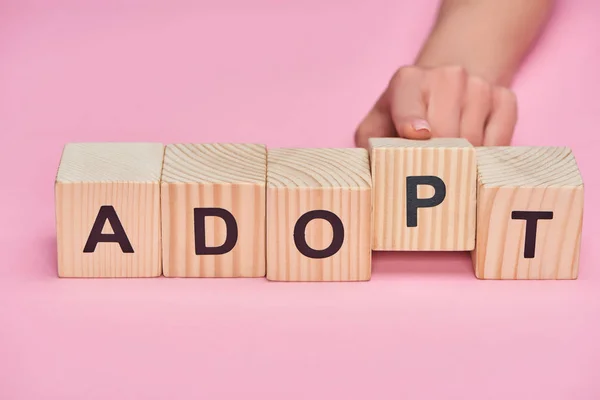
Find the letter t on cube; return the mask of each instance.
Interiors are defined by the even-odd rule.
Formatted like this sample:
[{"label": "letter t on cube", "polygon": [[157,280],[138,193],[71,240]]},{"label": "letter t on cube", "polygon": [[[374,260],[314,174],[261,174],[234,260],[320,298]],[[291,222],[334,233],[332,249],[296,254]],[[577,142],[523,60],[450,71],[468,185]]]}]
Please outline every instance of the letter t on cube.
[{"label": "letter t on cube", "polygon": [[584,193],[582,179],[575,159],[570,149],[558,147],[486,147],[477,149],[478,168],[477,235],[476,250],[472,253],[476,276],[481,279],[574,279],[578,276],[580,243],[582,230]]},{"label": "letter t on cube", "polygon": [[170,277],[264,277],[266,272],[265,261],[265,216],[266,146],[255,144],[173,144],[166,147],[161,187],[163,248],[163,275]]},{"label": "letter t on cube", "polygon": [[475,248],[476,196],[476,159],[475,150],[466,139],[454,138],[438,138],[427,140],[411,140],[399,138],[374,138],[369,140],[371,160],[374,198],[373,207],[373,223],[374,227],[373,250],[452,251],[469,251]]}]

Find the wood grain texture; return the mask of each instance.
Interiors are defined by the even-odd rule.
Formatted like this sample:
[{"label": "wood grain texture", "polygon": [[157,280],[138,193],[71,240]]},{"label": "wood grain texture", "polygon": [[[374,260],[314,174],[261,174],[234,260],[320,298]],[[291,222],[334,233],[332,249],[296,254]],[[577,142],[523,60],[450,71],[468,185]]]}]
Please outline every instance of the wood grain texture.
[{"label": "wood grain texture", "polygon": [[[58,275],[62,277],[154,277],[161,275],[160,208],[160,189],[159,182],[162,165],[164,148],[162,144],[148,143],[74,143],[65,145],[55,183],[55,197],[58,257]],[[124,253],[118,243],[98,243],[93,253],[83,253],[84,248],[101,207],[109,205],[113,207],[133,248],[134,253]],[[108,234],[113,233],[107,221],[102,232]]]},{"label": "wood grain texture", "polygon": [[[266,273],[265,247],[266,159],[266,146],[255,144],[175,144],[167,146],[161,183],[163,248],[163,274],[170,277],[264,277]],[[238,239],[233,249],[225,254],[207,254],[195,255],[194,208],[213,207],[225,209],[234,216],[238,229]],[[205,221],[206,227],[206,246],[217,247],[225,242],[227,232],[225,222],[218,217],[207,217]]]},{"label": "wood grain texture", "polygon": [[[464,139],[445,138],[426,140],[410,140],[398,138],[375,138],[370,140],[370,149],[374,197],[373,212],[373,250],[448,251],[469,251],[474,249],[475,243],[476,199],[476,164],[475,149]],[[441,204],[430,208],[419,208],[417,213],[418,223],[416,227],[409,227],[407,223],[407,188],[406,181],[408,176],[437,176],[444,181],[446,188],[446,196]],[[431,186],[418,185],[417,198],[429,198],[435,193]]]},{"label": "wood grain texture", "polygon": [[[477,149],[478,166],[477,241],[476,249],[472,253],[476,277],[483,279],[576,279],[578,275],[580,242],[582,229],[584,192],[583,183],[575,158],[570,149],[558,147],[492,147]],[[553,219],[538,221],[534,258],[525,258],[526,221],[512,219],[512,211],[553,211]]]},{"label": "wood grain texture", "polygon": [[[371,181],[367,151],[363,149],[277,149],[269,150],[267,181],[267,279],[281,281],[365,281],[371,278]],[[334,213],[342,222],[344,229],[344,240],[338,251],[330,257],[318,259],[305,256],[297,248],[294,241],[294,228],[301,215],[313,210],[325,210]],[[332,224],[322,219],[315,219],[306,225],[305,238],[307,245],[316,250],[323,250],[332,243],[333,235]]]}]

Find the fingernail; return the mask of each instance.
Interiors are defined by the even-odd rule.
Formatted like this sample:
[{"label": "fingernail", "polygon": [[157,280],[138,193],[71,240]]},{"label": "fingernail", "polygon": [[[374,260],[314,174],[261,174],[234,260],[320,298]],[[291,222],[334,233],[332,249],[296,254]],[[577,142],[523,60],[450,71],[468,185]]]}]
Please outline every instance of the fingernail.
[{"label": "fingernail", "polygon": [[425,130],[429,132],[431,132],[431,128],[427,121],[422,119],[414,119],[411,124],[412,126],[415,131]]}]

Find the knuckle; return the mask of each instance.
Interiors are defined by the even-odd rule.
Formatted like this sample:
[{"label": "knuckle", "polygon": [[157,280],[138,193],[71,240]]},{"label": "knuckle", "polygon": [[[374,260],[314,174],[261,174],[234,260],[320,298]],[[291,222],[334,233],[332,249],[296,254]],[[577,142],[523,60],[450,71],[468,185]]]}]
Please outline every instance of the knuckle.
[{"label": "knuckle", "polygon": [[418,67],[412,66],[406,66],[398,69],[393,75],[390,81],[390,86],[394,86],[403,82],[407,80],[419,79],[422,75],[422,71]]},{"label": "knuckle", "polygon": [[484,79],[477,77],[469,77],[467,83],[467,101],[475,101],[482,102],[490,106],[491,106],[493,89],[492,85]]},{"label": "knuckle", "polygon": [[517,107],[517,97],[514,91],[508,88],[502,87],[495,87],[494,90],[494,99],[496,103],[499,107],[505,108],[516,111]]},{"label": "knuckle", "polygon": [[503,87],[496,87],[495,90],[495,94],[499,101],[503,102],[508,104],[517,102],[516,94],[511,89]]},{"label": "knuckle", "polygon": [[485,96],[490,96],[492,93],[492,85],[485,80],[479,77],[469,77],[468,82],[469,89],[476,95]]},{"label": "knuckle", "polygon": [[467,72],[465,68],[459,65],[453,65],[451,66],[439,67],[439,73],[447,79],[455,80],[465,82],[468,76]]}]

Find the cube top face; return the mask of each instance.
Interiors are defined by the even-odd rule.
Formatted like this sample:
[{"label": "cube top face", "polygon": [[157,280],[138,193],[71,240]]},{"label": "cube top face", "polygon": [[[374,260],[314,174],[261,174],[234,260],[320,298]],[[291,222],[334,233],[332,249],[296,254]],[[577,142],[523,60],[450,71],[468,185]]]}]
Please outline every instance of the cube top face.
[{"label": "cube top face", "polygon": [[484,148],[477,148],[478,170],[478,179],[481,185],[488,187],[571,187],[583,186],[583,181],[574,156],[571,150],[565,147],[488,147]]},{"label": "cube top face", "polygon": [[368,153],[365,149],[343,148],[339,149],[327,148],[294,148],[292,149],[275,149],[269,150],[268,161],[267,184],[269,188],[338,188],[371,189],[371,179]]},{"label": "cube top face", "polygon": [[164,146],[159,143],[71,143],[66,145],[63,151],[56,179],[56,183],[98,182],[114,183],[123,182],[151,182],[156,183],[160,180],[164,150]]},{"label": "cube top face", "polygon": [[464,148],[473,147],[468,140],[460,138],[432,138],[428,140],[415,140],[400,138],[371,138],[369,141],[369,146],[371,150],[380,149],[414,148]]},{"label": "cube top face", "polygon": [[162,177],[162,182],[171,183],[234,184],[254,184],[265,185],[266,175],[266,149],[265,145],[255,144],[216,143],[214,144],[173,144],[166,147]]}]

